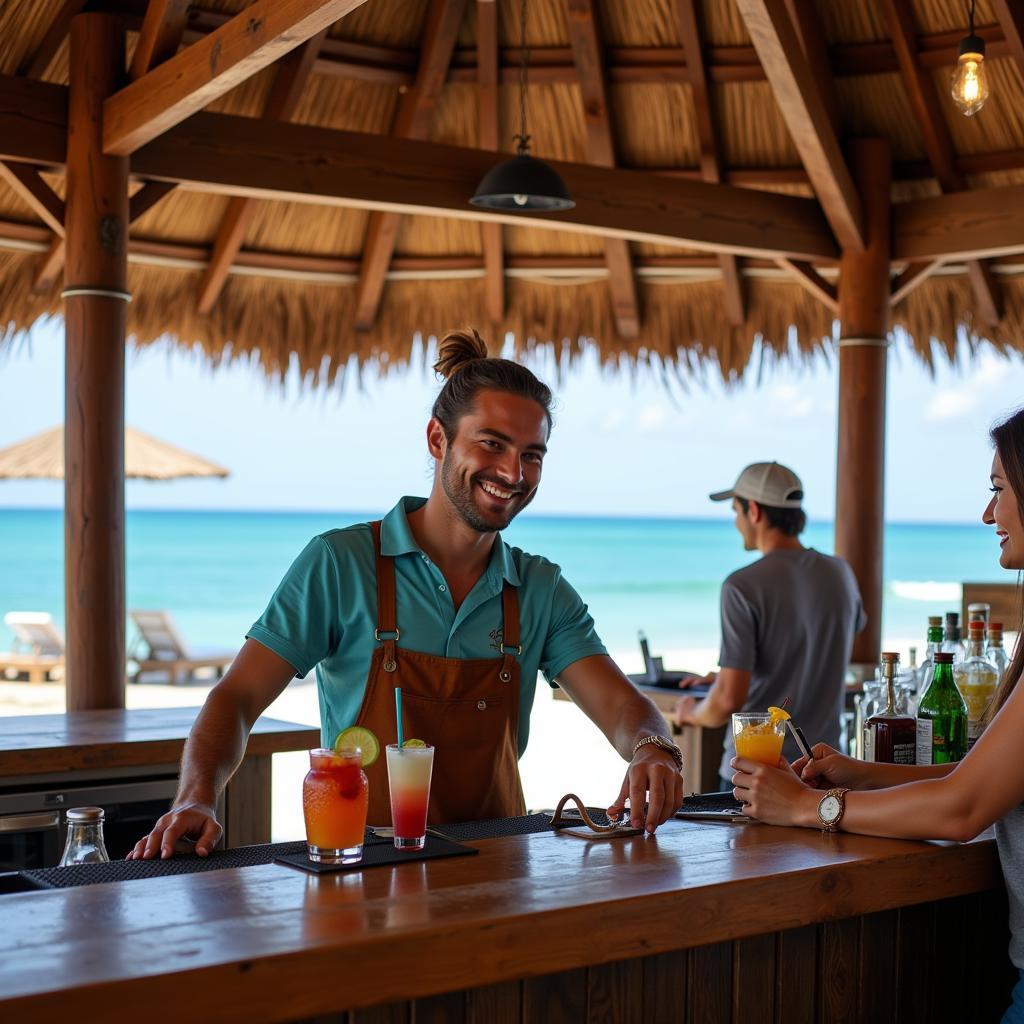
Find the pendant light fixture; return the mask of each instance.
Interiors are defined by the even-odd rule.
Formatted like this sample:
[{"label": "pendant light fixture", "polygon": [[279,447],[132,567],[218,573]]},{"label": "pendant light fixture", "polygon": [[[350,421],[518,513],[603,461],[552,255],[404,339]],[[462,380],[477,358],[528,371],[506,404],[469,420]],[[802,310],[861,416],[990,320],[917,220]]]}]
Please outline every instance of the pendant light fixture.
[{"label": "pendant light fixture", "polygon": [[975,0],[971,0],[968,35],[961,40],[957,65],[952,76],[952,97],[962,112],[967,116],[975,114],[984,104],[989,94],[987,75],[984,65],[985,53],[985,40],[974,34]]},{"label": "pendant light fixture", "polygon": [[527,131],[526,104],[528,53],[526,42],[526,24],[527,0],[520,0],[520,35],[521,57],[519,89],[520,109],[520,131],[516,136],[516,155],[492,168],[483,178],[470,202],[474,206],[484,209],[546,212],[570,209],[575,206],[561,177],[550,165],[530,155],[530,137]]}]

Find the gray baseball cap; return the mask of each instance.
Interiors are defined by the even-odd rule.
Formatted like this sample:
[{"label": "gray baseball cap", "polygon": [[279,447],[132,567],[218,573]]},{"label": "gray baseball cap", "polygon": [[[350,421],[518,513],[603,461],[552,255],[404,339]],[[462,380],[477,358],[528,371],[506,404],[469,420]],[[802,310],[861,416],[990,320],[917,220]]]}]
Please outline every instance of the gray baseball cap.
[{"label": "gray baseball cap", "polygon": [[762,505],[779,508],[800,509],[803,497],[803,486],[798,476],[790,469],[776,462],[753,463],[744,468],[731,489],[710,494],[711,501],[722,501],[737,497],[754,501]]}]

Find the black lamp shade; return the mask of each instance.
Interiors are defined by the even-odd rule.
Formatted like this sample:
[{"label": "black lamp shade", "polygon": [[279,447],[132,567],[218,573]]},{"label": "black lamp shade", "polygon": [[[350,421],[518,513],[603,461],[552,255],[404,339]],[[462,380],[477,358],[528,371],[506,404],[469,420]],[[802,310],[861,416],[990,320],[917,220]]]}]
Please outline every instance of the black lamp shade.
[{"label": "black lamp shade", "polygon": [[545,162],[525,154],[519,154],[497,165],[485,175],[470,202],[473,206],[490,209],[518,211],[553,211],[570,209],[575,206],[560,175]]}]

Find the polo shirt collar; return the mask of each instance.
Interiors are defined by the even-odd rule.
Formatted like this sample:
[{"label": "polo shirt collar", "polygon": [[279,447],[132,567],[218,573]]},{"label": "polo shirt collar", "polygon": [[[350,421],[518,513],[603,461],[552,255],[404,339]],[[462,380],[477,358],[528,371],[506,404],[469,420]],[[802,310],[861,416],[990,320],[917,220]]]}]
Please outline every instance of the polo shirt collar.
[{"label": "polo shirt collar", "polygon": [[[382,520],[381,535],[381,550],[383,555],[393,557],[409,553],[422,554],[408,523],[408,514],[422,507],[426,502],[425,498],[404,495]],[[487,572],[496,581],[504,579],[514,586],[519,586],[521,582],[518,570],[509,552],[509,547],[499,535],[493,548]]]}]

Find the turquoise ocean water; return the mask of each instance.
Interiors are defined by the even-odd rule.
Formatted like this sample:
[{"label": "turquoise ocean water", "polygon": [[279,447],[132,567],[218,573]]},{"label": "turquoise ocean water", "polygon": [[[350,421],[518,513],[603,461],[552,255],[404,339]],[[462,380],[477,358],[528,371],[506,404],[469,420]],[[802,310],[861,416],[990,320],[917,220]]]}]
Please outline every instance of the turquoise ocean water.
[{"label": "turquoise ocean water", "polygon": [[[504,533],[508,542],[555,561],[588,603],[607,646],[614,651],[635,651],[638,627],[648,632],[653,651],[718,647],[718,590],[724,576],[753,557],[742,550],[738,534],[728,520],[573,518],[532,516],[527,512]],[[371,518],[364,514],[165,511],[129,511],[127,525],[127,606],[170,609],[190,644],[236,648],[297,552],[318,532]],[[975,525],[890,524],[886,530],[884,639],[891,643],[923,640],[926,615],[959,608],[959,583],[965,580],[1013,582],[1014,577],[999,568],[993,532],[979,522]],[[63,526],[60,510],[0,510],[0,615],[11,610],[47,611],[62,622]],[[804,541],[824,552],[832,551],[832,524],[811,523]],[[12,637],[0,621],[0,649],[6,649]]]}]

